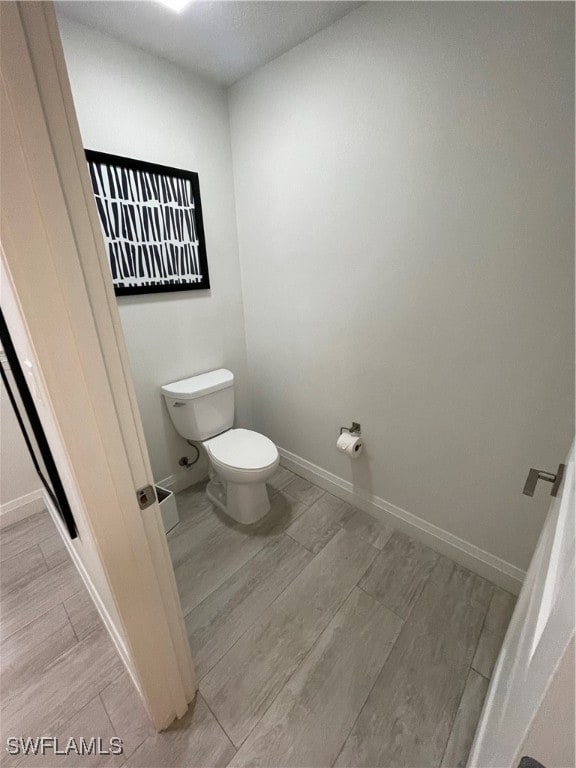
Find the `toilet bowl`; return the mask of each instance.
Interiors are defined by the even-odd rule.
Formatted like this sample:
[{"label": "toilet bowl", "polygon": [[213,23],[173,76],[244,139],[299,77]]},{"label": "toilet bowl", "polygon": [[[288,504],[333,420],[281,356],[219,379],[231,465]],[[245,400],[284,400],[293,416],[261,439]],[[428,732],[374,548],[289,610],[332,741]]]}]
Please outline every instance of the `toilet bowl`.
[{"label": "toilet bowl", "polygon": [[235,520],[244,524],[252,524],[261,519],[271,509],[265,482],[274,474],[279,462],[278,450],[272,440],[257,432],[240,428],[232,429],[234,413],[234,378],[232,373],[225,369],[220,369],[162,386],[162,392],[173,423],[178,433],[188,441],[201,442],[205,448],[210,462],[210,481],[205,492],[210,501]]},{"label": "toilet bowl", "polygon": [[265,482],[274,474],[279,463],[278,450],[272,441],[259,433],[244,429],[231,429],[203,443],[209,457],[211,466],[216,476],[226,483],[226,500],[219,498],[217,485],[212,477],[206,492],[211,501],[221,508],[234,519],[245,524],[253,523],[261,519],[271,508]]}]

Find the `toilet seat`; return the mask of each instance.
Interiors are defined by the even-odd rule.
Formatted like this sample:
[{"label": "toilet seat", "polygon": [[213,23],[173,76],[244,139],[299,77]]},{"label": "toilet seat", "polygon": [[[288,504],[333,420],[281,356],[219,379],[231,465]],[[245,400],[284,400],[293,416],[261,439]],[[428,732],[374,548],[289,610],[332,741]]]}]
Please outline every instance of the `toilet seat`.
[{"label": "toilet seat", "polygon": [[278,462],[279,455],[275,444],[268,438],[257,432],[240,428],[229,430],[213,438],[207,440],[203,443],[215,465],[219,465],[223,467],[249,473],[263,470],[273,466]]}]

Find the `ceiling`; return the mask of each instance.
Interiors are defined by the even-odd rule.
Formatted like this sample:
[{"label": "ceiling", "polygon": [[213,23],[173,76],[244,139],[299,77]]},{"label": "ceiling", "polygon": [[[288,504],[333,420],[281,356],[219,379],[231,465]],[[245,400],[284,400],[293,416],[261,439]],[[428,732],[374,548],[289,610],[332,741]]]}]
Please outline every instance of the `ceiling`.
[{"label": "ceiling", "polygon": [[72,0],[56,3],[59,14],[110,35],[192,71],[197,72],[223,85],[229,85],[285,52],[360,6],[362,2],[302,1],[265,0],[255,1],[225,1],[218,2],[196,1],[179,13],[151,0],[94,1]]}]

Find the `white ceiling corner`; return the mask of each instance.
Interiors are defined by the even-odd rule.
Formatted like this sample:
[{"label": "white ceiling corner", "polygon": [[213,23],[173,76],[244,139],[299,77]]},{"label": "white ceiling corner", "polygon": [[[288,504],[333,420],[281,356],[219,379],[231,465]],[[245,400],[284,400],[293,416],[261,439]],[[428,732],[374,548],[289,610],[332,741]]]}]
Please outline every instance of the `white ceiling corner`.
[{"label": "white ceiling corner", "polygon": [[228,86],[287,51],[352,11],[363,3],[326,0],[221,0],[216,2],[196,0],[178,14],[153,0],[68,0],[56,3],[58,14],[105,33],[191,71],[199,73],[218,83]]}]

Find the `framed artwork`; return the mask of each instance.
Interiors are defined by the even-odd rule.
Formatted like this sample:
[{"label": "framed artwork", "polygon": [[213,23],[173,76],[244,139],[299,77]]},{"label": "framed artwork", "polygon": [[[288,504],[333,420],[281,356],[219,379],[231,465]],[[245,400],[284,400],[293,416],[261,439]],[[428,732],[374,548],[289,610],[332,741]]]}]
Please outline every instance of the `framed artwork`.
[{"label": "framed artwork", "polygon": [[119,295],[206,289],[210,287],[198,177],[196,173],[86,149],[86,156],[108,256],[115,293]]}]

